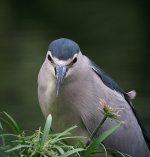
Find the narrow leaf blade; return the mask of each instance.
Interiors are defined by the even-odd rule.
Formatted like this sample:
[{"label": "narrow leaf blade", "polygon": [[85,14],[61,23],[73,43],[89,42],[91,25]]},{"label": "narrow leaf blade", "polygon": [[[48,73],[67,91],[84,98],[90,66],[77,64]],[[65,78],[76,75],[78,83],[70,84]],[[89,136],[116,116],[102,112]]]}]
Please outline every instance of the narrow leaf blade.
[{"label": "narrow leaf blade", "polygon": [[82,157],[86,157],[90,155],[101,142],[102,142],[109,136],[114,132],[120,127],[121,123],[118,123],[112,127],[104,132],[90,144],[86,151],[82,154]]},{"label": "narrow leaf blade", "polygon": [[65,153],[59,156],[60,157],[67,157],[74,154],[84,150],[83,148],[79,148],[75,149],[68,151]]},{"label": "narrow leaf blade", "polygon": [[41,142],[41,146],[43,146],[46,141],[48,137],[49,132],[51,127],[52,122],[52,118],[51,114],[49,114],[46,120],[45,126],[44,129],[42,136]]},{"label": "narrow leaf blade", "polygon": [[21,130],[16,122],[8,113],[4,112],[3,112],[5,116],[6,116],[13,127],[13,128],[15,132],[15,133],[20,134],[21,132]]}]

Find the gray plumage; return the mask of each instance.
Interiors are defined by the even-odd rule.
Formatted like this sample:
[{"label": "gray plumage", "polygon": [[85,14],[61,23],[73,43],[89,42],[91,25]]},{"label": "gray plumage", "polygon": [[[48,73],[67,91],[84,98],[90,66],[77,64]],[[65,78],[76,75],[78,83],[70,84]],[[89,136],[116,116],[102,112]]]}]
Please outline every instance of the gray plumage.
[{"label": "gray plumage", "polygon": [[[133,92],[126,93],[104,72],[99,68],[88,58],[81,53],[78,44],[68,39],[58,39],[51,43],[48,50],[45,60],[40,70],[38,77],[38,92],[39,102],[43,113],[46,117],[50,112],[52,115],[55,123],[51,126],[57,131],[62,131],[76,124],[78,127],[75,132],[76,135],[81,135],[89,137],[90,135],[101,120],[103,116],[99,111],[100,106],[99,101],[100,98],[104,99],[109,106],[114,107],[124,108],[120,114],[119,120],[126,122],[114,133],[103,142],[106,146],[120,151],[120,152],[128,154],[134,157],[150,157],[149,149],[146,140],[148,141],[148,138],[142,130],[140,121],[136,117],[134,109],[131,103],[131,99],[135,96]],[[107,120],[99,134],[107,129],[115,123],[111,120]],[[59,74],[58,74],[58,78],[55,77],[56,73],[56,65],[59,65],[58,69],[61,69]],[[61,75],[60,79],[59,75]]]},{"label": "gray plumage", "polygon": [[70,58],[75,54],[80,52],[80,48],[79,48],[78,44],[73,41],[69,39],[63,38],[55,40],[49,44],[48,49],[50,52],[51,50],[52,56],[53,56],[61,60],[66,60]]}]

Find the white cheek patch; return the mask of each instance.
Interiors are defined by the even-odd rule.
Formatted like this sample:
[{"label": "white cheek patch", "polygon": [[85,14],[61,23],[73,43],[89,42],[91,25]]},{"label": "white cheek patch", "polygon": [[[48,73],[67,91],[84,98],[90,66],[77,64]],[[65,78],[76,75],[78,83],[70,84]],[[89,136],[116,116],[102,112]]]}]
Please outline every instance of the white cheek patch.
[{"label": "white cheek patch", "polygon": [[70,59],[63,61],[65,60],[60,60],[54,57],[53,56],[53,60],[56,65],[66,65],[70,64],[70,63],[72,59]]},{"label": "white cheek patch", "polygon": [[54,57],[53,58],[50,51],[48,51],[48,54],[52,57],[53,61],[56,65],[69,65],[74,58],[77,57],[78,54],[76,54],[73,56],[74,57],[67,60],[59,60],[58,58]]}]

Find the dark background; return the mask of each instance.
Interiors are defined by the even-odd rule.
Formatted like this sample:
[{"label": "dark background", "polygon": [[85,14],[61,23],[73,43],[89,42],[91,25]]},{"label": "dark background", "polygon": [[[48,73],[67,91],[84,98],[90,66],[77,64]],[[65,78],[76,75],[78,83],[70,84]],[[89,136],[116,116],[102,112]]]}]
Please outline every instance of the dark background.
[{"label": "dark background", "polygon": [[118,0],[114,1],[108,0],[104,1],[96,0],[56,0],[38,1],[28,0],[24,1],[16,0],[1,0],[0,3],[0,111],[5,111],[12,115],[23,128],[23,129],[28,130],[38,129],[38,127],[44,123],[44,118],[39,107],[37,95],[37,76],[41,65],[45,58],[49,42],[57,38],[66,37],[76,41],[80,46],[82,52],[93,60],[115,80],[116,80],[125,91],[129,91],[133,89],[137,90],[137,97],[133,102],[135,107],[146,127],[150,132],[150,88],[149,79],[150,81],[149,54],[150,39],[149,6],[148,1],[136,1],[132,0],[120,1]]}]

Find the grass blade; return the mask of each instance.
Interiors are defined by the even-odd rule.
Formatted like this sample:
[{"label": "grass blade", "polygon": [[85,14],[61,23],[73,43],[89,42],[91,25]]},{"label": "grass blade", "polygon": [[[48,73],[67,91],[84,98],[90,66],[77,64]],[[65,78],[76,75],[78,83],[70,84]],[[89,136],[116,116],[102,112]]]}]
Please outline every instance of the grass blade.
[{"label": "grass blade", "polygon": [[82,157],[86,157],[90,155],[101,142],[102,142],[115,131],[120,127],[121,123],[118,123],[112,127],[104,132],[90,144],[89,145],[87,149],[82,155]]},{"label": "grass blade", "polygon": [[46,141],[48,137],[49,132],[51,127],[52,122],[52,118],[51,114],[49,114],[46,120],[45,126],[44,129],[42,136],[41,142],[41,146],[43,146]]},{"label": "grass blade", "polygon": [[23,148],[29,148],[31,146],[27,145],[17,145],[17,146],[10,149],[4,152],[10,152]]},{"label": "grass blade", "polygon": [[6,116],[9,121],[9,122],[13,128],[13,130],[14,130],[16,134],[20,134],[21,132],[21,131],[18,125],[14,119],[8,114],[5,112],[3,112],[5,116]]},{"label": "grass blade", "polygon": [[63,136],[66,136],[66,134],[77,127],[78,126],[74,126],[66,130],[61,133],[60,133],[51,141],[54,142],[58,139]]},{"label": "grass blade", "polygon": [[73,150],[68,151],[65,153],[59,156],[60,157],[67,157],[74,154],[84,150],[86,150],[82,148],[78,148]]},{"label": "grass blade", "polygon": [[56,148],[59,152],[60,154],[64,154],[64,150],[59,146],[54,146],[54,148]]}]

